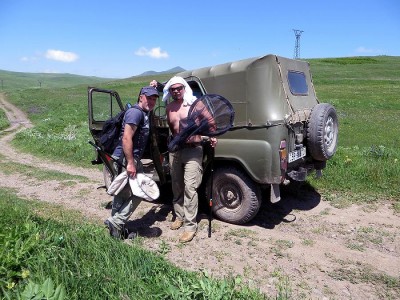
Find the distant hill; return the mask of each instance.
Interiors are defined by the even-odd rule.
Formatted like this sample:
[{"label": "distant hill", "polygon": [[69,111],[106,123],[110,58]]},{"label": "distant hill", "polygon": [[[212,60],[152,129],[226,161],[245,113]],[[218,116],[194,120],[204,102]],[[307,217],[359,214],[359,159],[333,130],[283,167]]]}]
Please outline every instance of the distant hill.
[{"label": "distant hill", "polygon": [[151,76],[164,74],[177,73],[184,71],[186,71],[186,70],[178,66],[177,67],[164,71],[159,72],[153,71],[147,71],[141,74],[135,76]]},{"label": "distant hill", "polygon": [[[2,70],[0,70],[0,92],[3,91],[18,89],[35,88],[64,88],[79,85],[95,85],[102,83],[119,80],[114,78],[103,78],[91,76],[86,76],[64,73],[39,73],[17,72]],[[184,71],[186,70],[178,66],[168,70],[159,72],[153,71],[148,71],[130,78],[133,78],[174,74]]]},{"label": "distant hill", "polygon": [[0,91],[5,90],[9,90],[21,88],[60,88],[69,87],[77,85],[91,85],[104,82],[111,81],[116,79],[106,78],[102,78],[91,76],[85,76],[63,73],[29,73],[0,70]]}]

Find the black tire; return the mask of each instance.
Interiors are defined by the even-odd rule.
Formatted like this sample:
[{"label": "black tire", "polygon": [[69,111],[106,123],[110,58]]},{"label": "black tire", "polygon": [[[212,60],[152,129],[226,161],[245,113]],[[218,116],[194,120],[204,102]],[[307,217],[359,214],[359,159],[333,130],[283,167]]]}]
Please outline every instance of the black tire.
[{"label": "black tire", "polygon": [[108,169],[104,164],[103,167],[103,173],[104,183],[107,191],[108,189],[111,184],[113,177],[109,170]]},{"label": "black tire", "polygon": [[322,161],[330,160],[336,152],[338,140],[338,120],[336,110],[332,105],[325,103],[320,103],[315,106],[312,111],[311,114],[307,129],[307,133],[308,149],[311,155],[315,160]]},{"label": "black tire", "polygon": [[[219,219],[226,222],[234,224],[243,224],[248,222],[255,217],[258,212],[261,205],[261,192],[260,187],[245,174],[236,168],[230,167],[216,169],[214,174],[212,191],[213,189],[213,204],[212,208],[213,214]],[[206,185],[210,188],[210,182]]]}]

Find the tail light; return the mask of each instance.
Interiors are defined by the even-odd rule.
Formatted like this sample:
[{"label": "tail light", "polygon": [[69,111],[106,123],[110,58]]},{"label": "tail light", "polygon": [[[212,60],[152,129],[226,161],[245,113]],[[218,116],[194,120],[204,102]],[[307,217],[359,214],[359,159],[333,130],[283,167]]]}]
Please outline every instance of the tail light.
[{"label": "tail light", "polygon": [[282,140],[280,143],[280,148],[279,152],[280,158],[281,179],[281,183],[282,182],[284,181],[286,176],[285,175],[287,170],[288,164],[288,155],[286,147],[286,140]]},{"label": "tail light", "polygon": [[112,157],[110,155],[106,154],[105,155],[105,156],[108,162],[113,161]]}]

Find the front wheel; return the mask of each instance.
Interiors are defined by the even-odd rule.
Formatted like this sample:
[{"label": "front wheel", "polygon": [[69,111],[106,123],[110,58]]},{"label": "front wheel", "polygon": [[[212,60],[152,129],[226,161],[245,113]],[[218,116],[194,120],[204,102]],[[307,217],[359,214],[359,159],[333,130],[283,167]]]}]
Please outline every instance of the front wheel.
[{"label": "front wheel", "polygon": [[113,179],[113,176],[109,170],[104,164],[103,166],[103,173],[104,183],[107,191],[109,187],[110,186]]},{"label": "front wheel", "polygon": [[[214,215],[221,220],[229,223],[238,224],[243,224],[248,222],[255,217],[258,212],[261,205],[261,192],[260,187],[243,172],[233,167],[224,167],[216,170],[214,174],[212,192],[213,190],[213,203],[212,210]],[[210,189],[210,180],[207,185]]]}]

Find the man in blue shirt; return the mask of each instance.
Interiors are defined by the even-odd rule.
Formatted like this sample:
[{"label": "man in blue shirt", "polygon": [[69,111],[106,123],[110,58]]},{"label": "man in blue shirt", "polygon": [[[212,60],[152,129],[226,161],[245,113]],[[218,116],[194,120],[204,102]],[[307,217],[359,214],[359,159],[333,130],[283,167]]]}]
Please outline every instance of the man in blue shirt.
[{"label": "man in blue shirt", "polygon": [[[148,141],[149,133],[149,113],[154,107],[159,96],[157,91],[154,87],[148,86],[141,89],[138,101],[132,108],[128,109],[125,114],[122,126],[120,142],[113,153],[113,157],[121,159],[126,165],[126,171],[128,176],[134,178],[138,172],[143,172],[143,167],[140,161]],[[118,238],[123,238],[127,237],[125,230],[125,225],[129,218],[140,203],[142,199],[133,195],[129,184],[127,184],[113,199],[111,215],[104,223],[108,228],[111,236]]]}]

